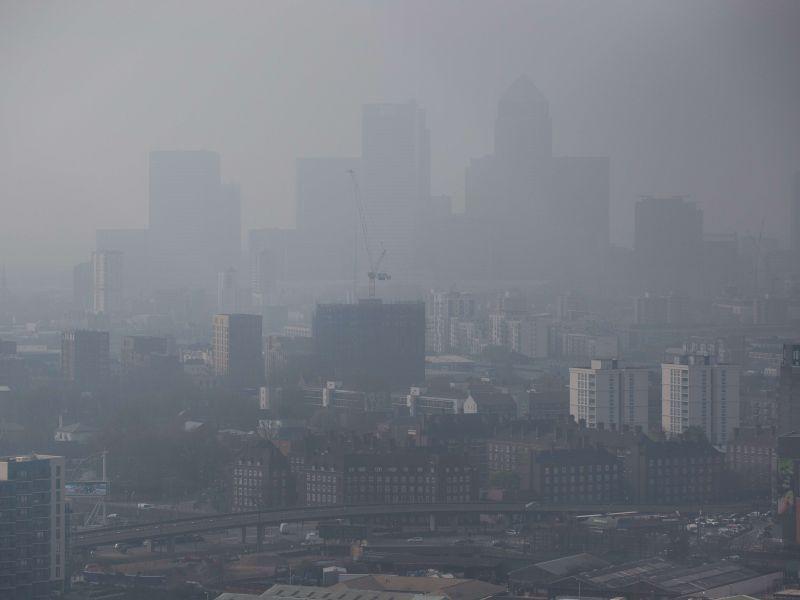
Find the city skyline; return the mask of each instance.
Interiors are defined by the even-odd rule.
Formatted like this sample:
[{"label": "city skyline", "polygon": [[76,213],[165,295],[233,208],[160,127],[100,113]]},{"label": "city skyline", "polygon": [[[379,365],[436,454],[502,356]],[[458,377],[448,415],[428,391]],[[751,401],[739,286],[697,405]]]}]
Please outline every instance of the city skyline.
[{"label": "city skyline", "polygon": [[[619,2],[603,6],[503,3],[503,10],[490,11],[478,4],[467,4],[458,26],[471,33],[481,24],[491,30],[508,28],[501,61],[484,42],[459,54],[457,45],[438,47],[431,28],[455,9],[445,2],[421,12],[415,3],[368,12],[347,2],[326,13],[330,22],[310,38],[308,70],[288,74],[291,61],[270,71],[241,87],[232,73],[259,72],[252,25],[243,26],[238,12],[218,23],[224,29],[241,29],[243,44],[228,50],[215,45],[203,49],[190,31],[169,55],[170,34],[196,22],[201,31],[216,9],[202,3],[179,24],[177,6],[145,6],[126,14],[133,32],[152,35],[152,48],[140,55],[128,37],[113,43],[108,58],[86,63],[89,42],[75,42],[83,27],[105,24],[115,11],[87,3],[82,21],[68,20],[56,37],[65,49],[60,58],[40,51],[29,58],[42,68],[41,84],[75,114],[75,126],[94,115],[95,125],[76,138],[68,127],[48,147],[18,143],[23,135],[40,140],[53,123],[42,103],[26,103],[35,92],[6,61],[0,67],[9,83],[2,96],[14,125],[0,150],[7,189],[3,199],[15,208],[22,227],[1,229],[0,251],[12,281],[25,285],[27,267],[40,271],[29,285],[62,273],[90,247],[95,228],[139,228],[147,223],[147,156],[151,150],[204,149],[220,152],[226,177],[241,183],[244,220],[259,227],[293,226],[295,159],[306,156],[356,156],[361,106],[371,102],[401,102],[413,98],[426,113],[431,139],[431,193],[451,196],[457,209],[463,206],[464,172],[470,159],[491,152],[496,105],[503,91],[519,76],[529,76],[551,103],[555,154],[611,157],[611,240],[617,244],[632,244],[632,206],[639,194],[687,194],[701,204],[716,233],[732,231],[757,235],[763,218],[765,234],[787,240],[793,165],[798,163],[796,106],[800,84],[792,65],[799,49],[788,28],[797,7],[776,1],[770,11],[757,11],[745,3],[676,4]],[[145,85],[181,64],[192,51],[209,67],[203,74],[190,70],[183,82],[199,92],[223,78],[245,105],[236,110],[216,94],[202,96],[194,111],[186,111],[185,92],[168,81],[157,96],[140,97]],[[126,60],[135,68],[107,91],[90,88],[98,100],[92,113],[86,113],[74,82],[63,80],[64,61],[83,59],[86,76],[107,72],[111,60]],[[10,6],[5,22],[19,25],[8,39],[13,49],[27,30],[47,32],[43,15],[62,16],[57,8],[36,9]],[[296,109],[287,105],[284,94],[297,87],[275,88],[278,75],[303,84],[313,98],[326,100],[314,110],[302,94]],[[25,241],[17,236],[36,220],[46,240],[24,253],[16,251]],[[360,64],[355,56],[368,47],[376,47],[364,76],[345,74],[343,64]],[[275,4],[274,15],[296,25],[308,21],[305,9]],[[742,55],[734,36],[746,26],[760,51]],[[148,124],[131,131],[114,108],[135,109],[133,123],[146,115]],[[344,30],[352,34],[344,48],[321,59],[322,52]],[[626,50],[649,35],[654,41],[638,60]],[[515,21],[537,23],[536,35],[526,41]],[[398,38],[389,24],[406,22],[411,36]],[[382,32],[381,45],[367,36],[368,23]],[[43,212],[58,188],[59,210]],[[554,55],[565,68],[556,73],[545,57]],[[76,221],[68,209],[79,206],[89,209]],[[577,27],[587,36],[581,43],[568,34]],[[273,140],[287,126],[292,127],[278,147]],[[149,30],[151,14],[160,14],[161,25]],[[102,189],[113,173],[116,193]],[[655,35],[663,26],[673,34],[669,40]],[[290,54],[295,40],[277,39]],[[336,75],[349,85],[330,88]],[[600,40],[591,25],[608,28]],[[639,66],[646,60],[656,67],[644,73]],[[171,59],[156,65],[159,50]],[[52,258],[60,268],[41,270]],[[224,75],[222,64],[236,67]],[[692,18],[677,27],[681,15]],[[66,152],[66,140],[78,145]],[[107,137],[116,128],[123,136]],[[263,56],[275,56],[273,45]]]}]

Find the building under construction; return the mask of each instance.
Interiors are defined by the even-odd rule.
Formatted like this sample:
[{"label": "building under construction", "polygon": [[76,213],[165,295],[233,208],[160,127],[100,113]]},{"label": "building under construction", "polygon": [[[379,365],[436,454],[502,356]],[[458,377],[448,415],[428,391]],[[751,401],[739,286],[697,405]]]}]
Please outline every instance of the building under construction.
[{"label": "building under construction", "polygon": [[384,303],[379,299],[361,299],[357,304],[328,304],[318,305],[313,322],[313,331],[315,350],[324,378],[338,380],[362,390],[396,390],[419,384],[424,381],[425,357],[425,310],[423,302]]}]

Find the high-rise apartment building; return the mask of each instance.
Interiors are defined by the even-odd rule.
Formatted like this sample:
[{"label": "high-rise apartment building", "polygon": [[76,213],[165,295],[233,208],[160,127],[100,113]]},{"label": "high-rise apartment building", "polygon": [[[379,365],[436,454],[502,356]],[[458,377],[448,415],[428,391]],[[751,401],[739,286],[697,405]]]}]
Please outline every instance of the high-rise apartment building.
[{"label": "high-rise apartment building", "polygon": [[649,379],[649,370],[642,368],[628,368],[620,367],[616,359],[594,359],[589,368],[570,368],[569,401],[571,415],[578,421],[584,420],[588,428],[596,428],[601,424],[610,429],[622,429],[625,425],[632,428],[639,427],[644,431],[648,431],[649,405],[648,401]]},{"label": "high-rise apartment building", "polygon": [[230,386],[236,388],[254,388],[260,386],[264,379],[264,365],[262,345],[262,319],[261,315],[243,314],[218,314],[213,317],[213,361],[215,374],[220,377]]},{"label": "high-rise apartment building", "polygon": [[85,330],[72,330],[62,333],[61,358],[61,365],[62,375],[65,380],[80,386],[94,386],[105,381],[109,373],[109,332]]},{"label": "high-rise apartment building", "polygon": [[446,353],[454,349],[455,341],[452,329],[457,327],[459,321],[468,321],[474,319],[476,314],[476,300],[473,294],[454,291],[434,292],[431,299],[431,311],[428,329],[431,351],[435,353]]},{"label": "high-rise apartment building", "polygon": [[420,384],[425,379],[425,308],[423,302],[384,303],[378,299],[364,299],[356,304],[318,304],[313,321],[313,331],[315,350],[323,376],[329,379],[343,381],[346,385],[361,389],[397,390]]},{"label": "high-rise apartment building", "polygon": [[733,439],[734,431],[739,425],[740,399],[740,366],[729,364],[715,364],[711,357],[704,355],[683,355],[674,357],[674,363],[662,363],[662,427],[669,436],[677,436],[683,434],[688,428],[697,428],[703,431],[710,442],[716,446],[724,446]]},{"label": "high-rise apartment building", "polygon": [[123,307],[123,280],[124,258],[122,253],[117,251],[94,251],[92,255],[92,307],[95,314],[108,316],[117,315]]},{"label": "high-rise apartment building", "polygon": [[241,243],[241,212],[238,186],[223,183],[221,179],[220,158],[217,153],[206,151],[158,151],[150,153],[150,226],[149,233],[150,259],[156,287],[160,289],[200,288],[213,289],[217,272],[238,263]]},{"label": "high-rise apartment building", "polygon": [[424,113],[414,102],[400,104],[367,104],[362,109],[362,198],[369,225],[369,234],[373,247],[386,249],[385,269],[395,276],[407,275],[420,268],[417,242],[425,209],[430,201],[430,141]]},{"label": "high-rise apartment building", "polygon": [[[361,162],[359,158],[341,157],[297,158],[295,195],[296,201],[296,225],[298,242],[292,250],[293,264],[303,273],[305,278],[319,280],[348,280],[353,278],[354,252],[359,252],[358,260],[362,267],[359,271],[367,271],[368,267],[363,255],[363,244],[352,181],[348,171],[353,170],[361,178]],[[363,272],[356,272],[357,277],[363,280]],[[358,239],[356,247],[356,227]]]},{"label": "high-rise apartment building", "polygon": [[63,457],[33,454],[0,458],[0,597],[12,600],[49,600],[62,590],[65,574],[66,536],[67,528],[64,497],[65,465]]},{"label": "high-rise apartment building", "polygon": [[672,293],[696,297],[702,291],[703,249],[703,213],[697,204],[682,196],[668,197],[657,197],[647,196],[641,198],[635,206],[635,227],[634,254],[638,284],[641,291],[662,294]]}]

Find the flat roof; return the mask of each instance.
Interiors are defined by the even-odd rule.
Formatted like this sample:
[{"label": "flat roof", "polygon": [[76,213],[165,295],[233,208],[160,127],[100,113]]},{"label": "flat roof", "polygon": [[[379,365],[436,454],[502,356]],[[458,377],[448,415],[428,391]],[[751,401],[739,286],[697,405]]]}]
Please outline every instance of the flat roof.
[{"label": "flat roof", "polygon": [[440,363],[450,363],[471,364],[475,364],[475,361],[466,357],[458,355],[430,355],[425,358],[426,362],[435,364]]},{"label": "flat roof", "polygon": [[[367,589],[351,589],[338,585],[330,587],[325,587],[277,584],[270,588],[261,595],[261,599],[279,599],[320,600],[417,600],[420,594],[392,591],[379,591]],[[444,599],[440,596],[426,596],[426,600]]]}]

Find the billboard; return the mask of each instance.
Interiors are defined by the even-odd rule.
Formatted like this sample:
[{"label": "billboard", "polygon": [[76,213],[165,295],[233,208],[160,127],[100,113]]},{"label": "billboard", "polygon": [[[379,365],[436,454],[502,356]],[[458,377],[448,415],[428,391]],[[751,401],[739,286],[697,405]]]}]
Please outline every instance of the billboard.
[{"label": "billboard", "polygon": [[781,527],[783,540],[787,543],[800,543],[800,522],[798,510],[800,503],[797,492],[798,479],[796,469],[800,466],[800,462],[792,458],[779,457],[778,464],[777,488],[778,502],[776,509],[776,519]]},{"label": "billboard", "polygon": [[110,486],[108,482],[90,481],[81,481],[77,482],[65,482],[65,494],[69,497],[104,497],[110,495]]}]

